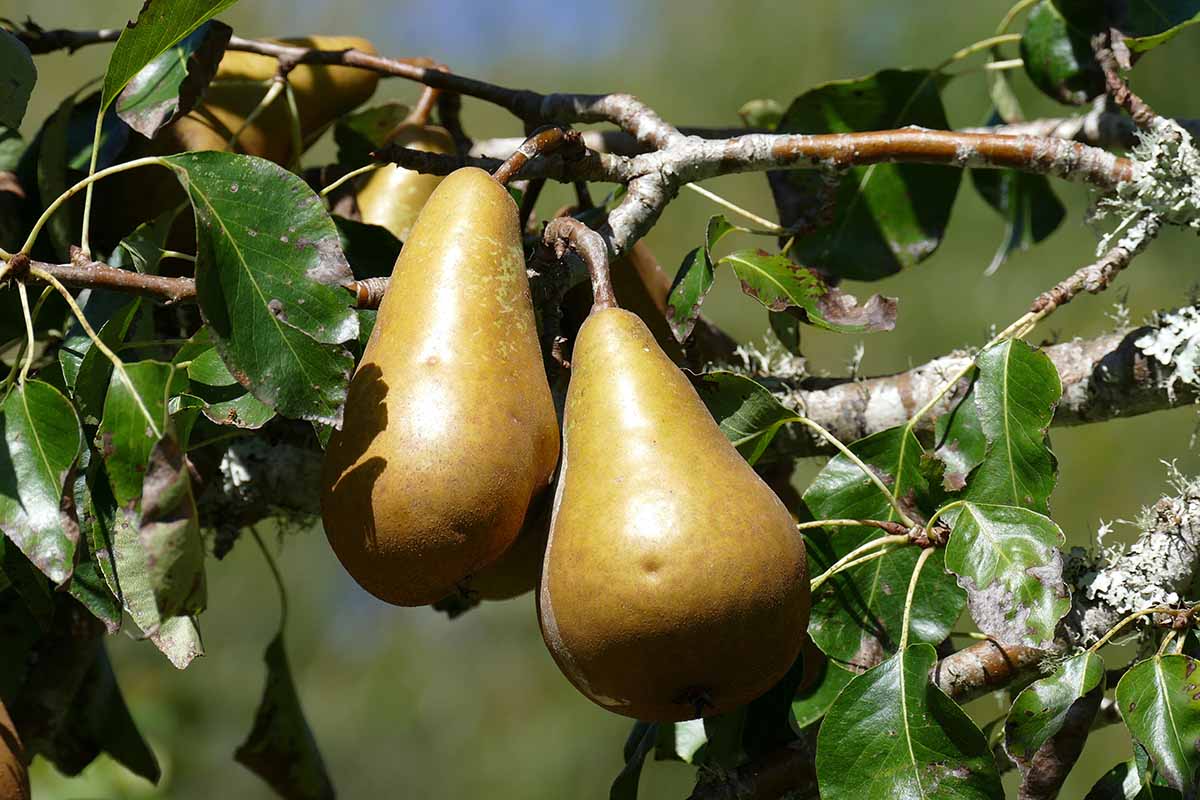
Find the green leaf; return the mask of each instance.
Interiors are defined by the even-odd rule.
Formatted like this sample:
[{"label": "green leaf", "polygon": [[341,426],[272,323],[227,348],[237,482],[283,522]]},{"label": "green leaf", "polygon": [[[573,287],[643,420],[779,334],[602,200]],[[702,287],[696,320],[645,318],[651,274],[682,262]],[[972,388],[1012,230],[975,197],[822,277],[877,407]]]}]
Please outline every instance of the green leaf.
[{"label": "green leaf", "polygon": [[1078,758],[1087,737],[1104,692],[1105,671],[1103,659],[1093,653],[1085,652],[1066,660],[1050,675],[1036,681],[1019,693],[1008,713],[1005,725],[1005,749],[1018,766],[1024,782],[1045,780],[1047,771],[1053,770],[1059,784]]},{"label": "green leaf", "polygon": [[[78,322],[74,320],[58,352],[66,387],[72,391],[75,402],[85,423],[92,425],[100,420],[113,369],[112,362],[93,343],[90,337]],[[141,305],[141,299],[123,293],[98,289],[87,289],[80,293],[78,301],[89,324],[106,346],[113,350],[124,340]]]},{"label": "green leaf", "polygon": [[1200,677],[1197,673],[1198,660],[1182,655],[1155,655],[1134,665],[1121,679],[1117,686],[1115,699],[1119,710],[1136,743],[1145,748],[1154,767],[1169,786],[1189,796],[1194,796],[1200,777],[1200,697]]},{"label": "green leaf", "polygon": [[800,343],[800,323],[798,318],[790,313],[769,311],[768,315],[769,325],[773,334],[783,347],[790,353],[801,356]]},{"label": "green leaf", "polygon": [[306,720],[291,676],[282,636],[278,634],[266,649],[267,681],[251,732],[235,752],[235,759],[271,785],[281,796],[298,800],[332,800],[334,791],[312,732]]},{"label": "green leaf", "polygon": [[332,218],[337,228],[341,246],[356,279],[390,276],[402,246],[401,242],[386,228],[349,219],[334,214]]},{"label": "green leaf", "polygon": [[0,28],[0,125],[15,129],[19,127],[23,119],[32,90],[37,78],[37,71],[28,48],[16,37],[7,31]]},{"label": "green leaf", "polygon": [[350,306],[351,296],[339,285],[353,278],[339,244],[337,231],[316,194],[295,175],[264,159],[210,151],[173,156],[166,159],[191,196],[196,222],[198,245],[196,284],[200,308],[215,337],[216,346],[233,375],[257,398],[284,416],[339,425],[353,358],[340,343],[356,339],[359,320]]},{"label": "green leaf", "polygon": [[258,429],[275,416],[274,411],[245,390],[230,373],[214,348],[210,347],[192,358],[187,370],[192,382],[190,389],[192,395],[204,401],[203,414],[214,423],[248,429]]},{"label": "green leaf", "polygon": [[704,244],[686,255],[674,279],[667,298],[667,316],[669,324],[677,340],[683,342],[689,337],[700,312],[700,308],[714,282],[714,264],[712,260],[712,250],[720,240],[736,228],[722,215],[714,215],[708,220]]},{"label": "green leaf", "polygon": [[1013,251],[1024,251],[1049,237],[1060,225],[1066,214],[1065,208],[1055,194],[1046,177],[1013,170],[992,170],[972,169],[971,176],[976,189],[989,205],[999,213],[1006,223],[1002,242],[985,274],[993,274]]},{"label": "green leaf", "polygon": [[[703,752],[708,740],[704,719],[694,719],[674,723],[657,725],[658,729],[655,751],[655,759],[662,761],[680,761],[684,763],[698,765],[703,762]],[[637,725],[645,725],[648,723],[637,723]]]},{"label": "green leaf", "polygon": [[984,460],[987,450],[987,441],[979,420],[973,383],[971,388],[951,411],[938,417],[935,424],[935,440],[938,444],[933,454],[944,466],[942,488],[950,493],[964,489],[970,473]]},{"label": "green leaf", "polygon": [[772,131],[776,129],[784,114],[784,109],[780,103],[773,99],[757,99],[746,102],[738,111],[738,115],[746,126],[750,128]]},{"label": "green leaf", "polygon": [[142,494],[143,481],[152,450],[167,430],[167,398],[184,388],[184,374],[170,364],[154,361],[142,361],[125,364],[128,382],[118,377],[111,382],[104,404],[103,414],[97,434],[97,444],[102,453],[116,500],[121,507],[136,506]]},{"label": "green leaf", "polygon": [[[847,666],[869,667],[896,650],[900,638],[905,595],[920,551],[916,546],[904,546],[887,555],[845,571],[828,580],[814,596],[809,633],[816,645],[831,659]],[[840,454],[829,461],[803,495],[814,519],[845,518],[895,520],[895,511],[881,492],[853,462]],[[853,443],[850,447],[908,506],[919,509],[928,505],[929,485],[919,466],[923,451],[914,435],[897,426]],[[964,596],[951,575],[944,571],[943,551],[937,550],[921,572],[912,610],[910,636],[913,641],[939,643],[947,636],[963,608]],[[816,531],[808,537],[811,574],[816,575],[859,545],[885,534],[875,527],[839,527],[828,532]]]},{"label": "green leaf", "polygon": [[714,371],[695,377],[693,381],[699,395],[723,432],[750,464],[754,464],[766,449],[781,426],[797,418],[797,414],[780,403],[767,389],[746,376],[724,371]]},{"label": "green leaf", "polygon": [[1042,0],[1026,16],[1026,26],[1020,42],[1020,52],[1027,75],[1042,92],[1061,103],[1079,105],[1102,93],[1105,85],[1103,75],[1095,61],[1088,33],[1071,25],[1051,0]]},{"label": "green leaf", "polygon": [[1140,771],[1135,759],[1117,765],[1100,779],[1086,795],[1085,800],[1182,800],[1182,794],[1170,788],[1153,784],[1148,776]]},{"label": "green leaf", "polygon": [[[942,240],[960,180],[961,169],[919,164],[878,164],[848,169],[837,187],[832,223],[795,239],[790,255],[799,262],[829,275],[864,280],[875,280],[920,262],[934,252]],[[927,70],[888,70],[856,79],[823,84],[803,94],[792,103],[778,127],[778,132],[818,134],[892,129],[912,125],[944,130],[950,127],[941,101],[937,75]],[[810,212],[815,197],[820,197],[825,179],[818,169],[785,171],[772,183],[783,226],[793,226],[801,212]]]},{"label": "green leaf", "polygon": [[853,673],[836,665],[833,661],[825,658],[820,666],[820,673],[805,690],[797,694],[792,703],[792,713],[797,726],[802,729],[823,718],[842,690],[853,677]]},{"label": "green leaf", "polygon": [[231,27],[211,19],[171,46],[134,75],[117,98],[116,109],[118,116],[146,138],[153,138],[159,130],[195,107],[216,72],[232,32]]},{"label": "green leaf", "polygon": [[175,211],[167,211],[150,221],[143,223],[136,228],[119,243],[120,251],[127,254],[137,272],[148,274],[156,274],[165,248],[167,239],[176,217]]},{"label": "green leaf", "polygon": [[761,250],[748,249],[734,252],[722,258],[717,265],[729,263],[740,281],[744,293],[756,299],[769,309],[777,312],[795,308],[799,320],[824,329],[850,333],[886,331],[895,327],[896,299],[874,295],[861,307],[853,296],[832,287],[814,271],[796,264],[783,254],[771,254]]},{"label": "green leaf", "polygon": [[[1135,53],[1146,52],[1167,42],[1187,28],[1200,22],[1200,3],[1190,0],[1144,0],[1129,3],[1130,17],[1121,28],[1126,35],[1125,44]],[[1139,34],[1132,31],[1156,31]]]},{"label": "green leaf", "polygon": [[30,615],[42,631],[49,631],[54,625],[54,599],[47,579],[14,544],[0,537],[0,569],[13,592],[18,596]]},{"label": "green leaf", "polygon": [[371,153],[385,144],[390,133],[407,118],[410,108],[398,102],[391,101],[343,116],[334,124],[333,137],[337,147],[337,163],[343,167],[356,168],[374,162]]},{"label": "green leaf", "polygon": [[135,22],[128,23],[122,32],[110,56],[102,91],[102,107],[107,108],[133,78],[154,60],[207,21],[234,4],[237,0],[146,0]]},{"label": "green leaf", "polygon": [[641,771],[646,756],[654,746],[658,736],[659,725],[640,721],[635,724],[628,737],[624,747],[625,765],[614,780],[609,793],[610,800],[637,800]]},{"label": "green leaf", "polygon": [[1056,481],[1057,463],[1047,444],[1046,434],[1062,392],[1061,383],[1056,369],[1046,354],[1019,340],[1006,340],[985,350],[977,356],[978,375],[974,387],[977,414],[988,444],[987,454],[968,482],[963,498],[974,502],[1021,506],[1048,515],[1048,501]]},{"label": "green leaf", "polygon": [[818,734],[816,764],[821,796],[825,800],[892,800],[896,798],[937,798],[941,800],[1002,800],[1004,791],[985,737],[961,708],[929,681],[929,673],[938,657],[930,644],[914,644],[861,675],[851,679],[828,712]]},{"label": "green leaf", "polygon": [[1053,520],[1027,509],[1015,506],[967,503],[957,511],[945,555],[945,567],[958,575],[958,584],[967,591],[967,601],[972,617],[982,632],[1005,644],[1021,644],[1040,649],[1052,649],[1057,623],[1070,607],[1070,594],[1062,578],[1063,559],[1059,547],[1066,539]]},{"label": "green leaf", "polygon": [[0,529],[51,580],[61,585],[71,577],[80,532],[68,491],[73,484],[72,473],[82,445],[82,430],[74,408],[57,389],[41,381],[30,380],[13,388],[3,403],[0,419]]}]

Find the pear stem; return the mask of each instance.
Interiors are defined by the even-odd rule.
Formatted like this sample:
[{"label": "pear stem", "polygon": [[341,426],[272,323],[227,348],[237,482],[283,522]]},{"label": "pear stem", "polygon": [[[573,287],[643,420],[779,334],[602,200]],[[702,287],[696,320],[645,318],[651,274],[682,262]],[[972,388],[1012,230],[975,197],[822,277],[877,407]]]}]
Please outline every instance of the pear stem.
[{"label": "pear stem", "polygon": [[432,111],[437,102],[441,90],[426,86],[422,92],[417,102],[405,119],[403,123],[390,133],[385,141],[390,142],[404,125],[410,125],[423,126],[427,125]]},{"label": "pear stem", "polygon": [[618,307],[611,282],[607,247],[602,236],[577,219],[569,216],[555,218],[548,223],[543,236],[543,243],[554,251],[555,257],[561,260],[568,250],[573,250],[585,264],[591,278],[593,293],[593,310]]},{"label": "pear stem", "polygon": [[565,148],[564,158],[576,160],[586,152],[582,135],[577,131],[561,127],[553,126],[540,128],[528,137],[514,153],[493,172],[493,176],[500,184],[505,186],[520,172],[527,162],[539,155],[548,155]]}]

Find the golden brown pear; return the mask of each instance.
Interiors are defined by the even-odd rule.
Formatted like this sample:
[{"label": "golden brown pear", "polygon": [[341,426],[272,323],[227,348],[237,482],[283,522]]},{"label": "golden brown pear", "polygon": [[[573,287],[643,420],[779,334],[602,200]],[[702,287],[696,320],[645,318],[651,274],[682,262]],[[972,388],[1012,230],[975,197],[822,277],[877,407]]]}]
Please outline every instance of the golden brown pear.
[{"label": "golden brown pear", "polygon": [[398,258],[370,340],[350,385],[342,429],[331,436],[323,467],[322,514],[330,544],[349,573],[370,593],[397,605],[424,605],[446,596],[465,578],[491,563],[513,543],[533,499],[548,486],[559,456],[558,426],[540,352],[518,226],[517,207],[506,190],[482,170],[464,167],[446,178],[428,200]]},{"label": "golden brown pear", "polygon": [[[362,222],[383,226],[403,242],[408,238],[412,225],[430,195],[442,180],[441,176],[419,173],[393,164],[376,169],[368,175],[357,195],[357,202]],[[455,143],[447,131],[437,126],[404,125],[390,142],[413,149],[446,154],[455,152]]]},{"label": "golden brown pear", "polygon": [[0,800],[30,800],[30,786],[23,748],[14,726],[3,703],[0,703]]},{"label": "golden brown pear", "polygon": [[526,522],[515,541],[495,562],[465,580],[462,589],[468,597],[474,596],[481,600],[497,601],[510,599],[531,591],[537,587],[544,558],[549,529],[551,498],[548,491],[530,507]]},{"label": "golden brown pear", "polygon": [[575,345],[564,422],[563,459],[539,596],[539,616],[544,640],[562,671],[581,692],[610,711],[648,721],[675,721],[726,712],[759,696],[785,675],[799,652],[808,620],[809,588],[804,544],[788,511],[723,435],[690,383],[656,343],[643,321],[625,309],[596,307],[584,324]]}]

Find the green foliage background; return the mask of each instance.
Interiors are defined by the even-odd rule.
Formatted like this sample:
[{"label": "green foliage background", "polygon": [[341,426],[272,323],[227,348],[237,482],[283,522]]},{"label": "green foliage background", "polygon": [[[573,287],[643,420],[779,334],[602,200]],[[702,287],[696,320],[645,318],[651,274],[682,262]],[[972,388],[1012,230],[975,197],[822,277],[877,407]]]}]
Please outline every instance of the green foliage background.
[{"label": "green foliage background", "polygon": [[[318,529],[285,538],[280,561],[292,599],[287,644],[298,689],[334,783],[343,797],[400,796],[523,798],[602,797],[621,764],[621,747],[630,724],[587,703],[558,673],[539,638],[531,596],[484,607],[452,623],[429,609],[393,609],[364,594],[341,570]],[[961,46],[990,35],[1009,0],[889,2],[885,0],[818,0],[790,4],[685,0],[645,4],[628,0],[585,11],[542,0],[499,4],[478,15],[473,4],[376,0],[265,0],[240,4],[220,17],[243,36],[319,33],[365,34],[387,55],[430,55],[466,73],[504,84],[553,91],[633,91],[677,124],[735,125],[741,103],[764,96],[786,102],[816,84],[888,67],[931,66]],[[121,797],[208,798],[215,790],[239,798],[270,798],[269,788],[230,758],[250,728],[264,679],[261,656],[278,620],[274,588],[257,549],[246,540],[209,572],[209,609],[202,620],[207,656],[178,673],[151,647],[120,636],[108,645],[133,715],[164,764],[165,778],[157,790],[102,758],[75,781],[60,779],[42,763],[34,772],[35,798]],[[880,283],[845,287],[865,295],[877,290],[901,298],[897,331],[861,338],[805,328],[803,346],[812,371],[843,374],[856,342],[865,342],[864,375],[902,370],[957,347],[986,341],[989,325],[1014,320],[1033,296],[1090,258],[1096,235],[1082,222],[1089,194],[1079,186],[1056,185],[1070,212],[1062,228],[1042,247],[1013,257],[991,279],[981,276],[1002,236],[1001,222],[964,180],[946,241],[928,263]],[[1051,433],[1061,473],[1050,507],[1072,545],[1089,543],[1100,520],[1130,518],[1164,489],[1163,459],[1174,459],[1187,475],[1200,466],[1189,439],[1198,422],[1194,410],[1184,410]],[[1111,328],[1112,302],[1125,295],[1135,323],[1153,309],[1183,304],[1196,284],[1195,238],[1169,229],[1107,296],[1082,298],[1060,311],[1036,335],[1048,339],[1096,335]],[[1200,96],[1183,76],[1200,72],[1200,28],[1193,28],[1139,63],[1132,84],[1156,109],[1177,116],[1200,116]],[[138,13],[139,1],[4,0],[3,15],[51,27],[109,28]],[[30,136],[63,95],[103,69],[108,47],[38,57],[39,78],[23,131]],[[686,191],[670,208],[648,241],[669,273],[700,240],[713,205]],[[703,311],[742,341],[766,331],[766,312],[739,293],[732,271],[721,271]],[[1116,728],[1094,735],[1062,796],[1074,798],[1129,751]],[[989,109],[982,72],[954,80],[944,95],[952,126],[981,125]],[[650,765],[643,776],[642,797],[683,797],[691,789],[692,769],[670,763]],[[710,181],[709,188],[769,216],[771,197],[760,174]],[[464,119],[472,136],[520,135],[518,124],[504,113],[468,100]],[[1029,116],[1071,113],[1039,96],[1019,74],[1015,82]],[[384,82],[374,100],[416,98],[417,88],[399,80]],[[548,187],[540,206],[545,214],[569,199],[562,187]],[[969,707],[982,722],[1001,707],[988,697]],[[802,489],[820,466],[816,461],[800,465],[796,479]],[[331,159],[332,144],[310,152],[309,163]],[[747,244],[728,240],[718,253]]]}]

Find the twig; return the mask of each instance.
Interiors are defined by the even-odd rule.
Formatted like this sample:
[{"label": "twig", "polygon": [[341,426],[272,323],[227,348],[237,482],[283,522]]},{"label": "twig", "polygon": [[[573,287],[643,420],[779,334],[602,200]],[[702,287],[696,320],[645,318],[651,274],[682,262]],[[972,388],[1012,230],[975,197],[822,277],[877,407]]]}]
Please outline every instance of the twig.
[{"label": "twig", "polygon": [[610,277],[608,255],[605,245],[599,234],[574,217],[555,217],[548,223],[543,235],[543,243],[554,252],[556,258],[561,260],[569,249],[574,251],[584,263],[591,279],[594,308],[615,308],[617,304]]},{"label": "twig", "polygon": [[1148,129],[1158,116],[1146,102],[1132,91],[1121,74],[1122,67],[1127,69],[1131,66],[1129,52],[1119,31],[1111,29],[1093,36],[1092,45],[1096,61],[1104,75],[1108,93],[1115,103],[1126,110],[1135,124],[1140,128]]},{"label": "twig", "polygon": [[1081,292],[1098,293],[1104,291],[1118,274],[1127,267],[1134,257],[1144,249],[1157,233],[1160,223],[1155,219],[1148,219],[1147,224],[1147,235],[1137,240],[1135,245],[1131,246],[1123,242],[1117,244],[1096,261],[1081,268],[1052,288],[1038,296],[1031,305],[1029,312],[1043,318],[1059,307],[1068,303]]},{"label": "twig", "polygon": [[528,161],[540,155],[547,155],[561,150],[564,162],[580,160],[585,156],[581,137],[578,132],[558,127],[548,127],[535,132],[526,139],[493,173],[493,177],[502,185],[506,185],[522,171]]},{"label": "twig", "polygon": [[934,551],[931,547],[922,550],[915,565],[909,584],[905,601],[902,622],[902,629],[898,650],[901,654],[906,650],[911,626],[911,613],[917,584],[924,565]]}]

